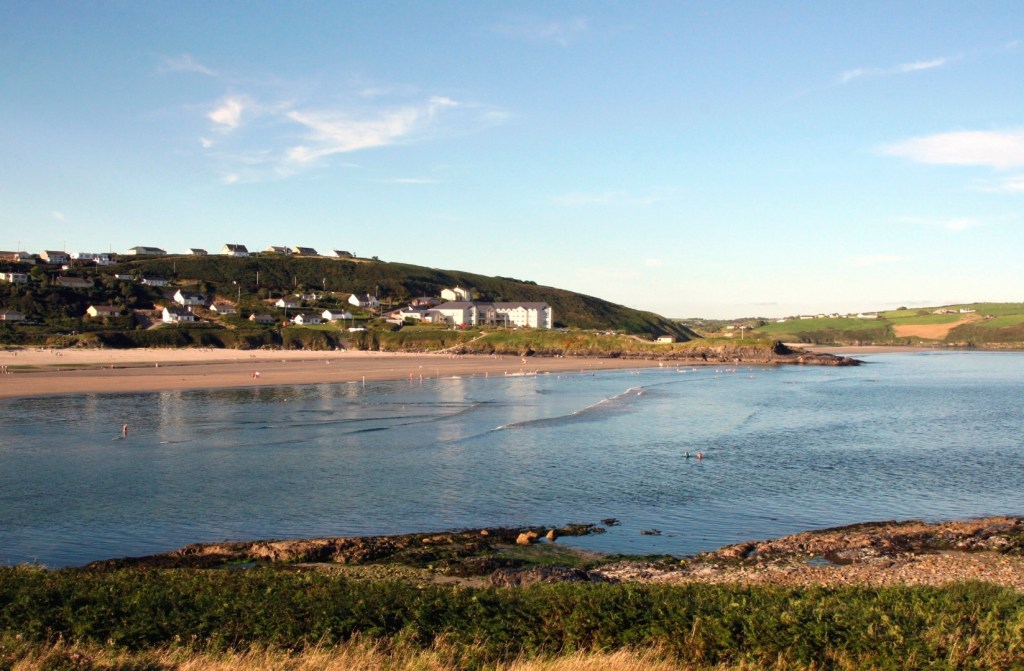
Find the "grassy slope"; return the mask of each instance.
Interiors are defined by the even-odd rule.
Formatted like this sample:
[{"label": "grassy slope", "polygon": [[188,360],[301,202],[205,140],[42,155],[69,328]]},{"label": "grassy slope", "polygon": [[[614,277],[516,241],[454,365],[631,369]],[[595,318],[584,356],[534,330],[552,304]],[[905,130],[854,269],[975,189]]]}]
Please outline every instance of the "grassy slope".
[{"label": "grassy slope", "polygon": [[235,282],[241,283],[243,290],[255,291],[257,270],[261,287],[278,287],[288,290],[300,287],[357,293],[374,293],[391,299],[396,307],[409,298],[420,296],[438,296],[441,289],[458,285],[475,289],[487,299],[498,301],[545,301],[553,307],[556,323],[579,328],[619,330],[630,333],[653,335],[672,335],[681,340],[693,338],[695,334],[679,324],[652,313],[632,309],[594,297],[508,278],[490,277],[458,271],[435,269],[401,263],[265,256],[236,259],[221,257],[193,257],[183,256],[131,261],[119,267],[122,273],[125,268],[155,275],[204,280],[226,294],[232,293]]},{"label": "grassy slope", "polygon": [[938,307],[882,311],[877,320],[842,318],[818,318],[806,320],[794,319],[781,323],[771,323],[756,329],[755,333],[788,341],[829,344],[916,344],[929,341],[920,337],[898,338],[893,327],[904,325],[928,325],[953,324],[972,314],[981,318],[977,321],[953,328],[944,339],[931,341],[937,344],[946,344],[1000,347],[1024,347],[1024,303],[976,303],[941,306],[953,310],[964,308],[974,309],[975,313],[935,314]]}]

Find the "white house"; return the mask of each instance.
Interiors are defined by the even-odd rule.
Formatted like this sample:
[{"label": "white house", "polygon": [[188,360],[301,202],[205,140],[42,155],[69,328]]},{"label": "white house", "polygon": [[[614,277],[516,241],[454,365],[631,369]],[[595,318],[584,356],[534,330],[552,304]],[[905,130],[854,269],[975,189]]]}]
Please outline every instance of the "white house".
[{"label": "white house", "polygon": [[162,321],[165,323],[190,323],[196,321],[193,313],[183,307],[175,306],[164,306],[162,313]]},{"label": "white house", "polygon": [[215,313],[221,315],[233,315],[238,313],[236,307],[230,304],[222,302],[216,302],[210,308],[210,310]]},{"label": "white house", "polygon": [[14,272],[6,272],[4,273],[0,273],[0,281],[3,281],[11,283],[28,283],[28,276],[26,273]]},{"label": "white house", "polygon": [[289,298],[283,297],[274,303],[275,306],[279,308],[288,308],[292,309],[300,307],[300,302],[293,298]]},{"label": "white house", "polygon": [[354,258],[354,254],[350,252],[341,250],[332,250],[331,256],[335,258]]},{"label": "white house", "polygon": [[299,314],[292,318],[292,323],[299,325],[308,325],[321,324],[322,320],[320,316],[311,314]]},{"label": "white house", "polygon": [[208,254],[207,250],[202,248],[189,248],[185,251],[187,255],[196,256],[207,256]]},{"label": "white house", "polygon": [[127,255],[166,255],[166,251],[160,248],[143,246],[136,246],[127,250]]},{"label": "white house", "polygon": [[181,290],[179,289],[173,296],[174,301],[180,305],[185,306],[201,306],[205,304],[205,297],[198,293]]},{"label": "white house", "polygon": [[273,254],[288,255],[292,253],[291,249],[286,246],[268,246],[264,251],[264,252]]},{"label": "white house", "polygon": [[353,319],[353,315],[347,311],[340,311],[325,309],[320,316],[327,321],[341,321]]},{"label": "white house", "polygon": [[380,307],[380,301],[374,296],[367,294],[352,294],[348,301],[352,305],[358,307],[368,309]]},{"label": "white house", "polygon": [[87,315],[94,318],[103,317],[112,317],[120,314],[121,310],[118,306],[106,305],[90,305],[86,311]]},{"label": "white house", "polygon": [[248,319],[254,323],[263,324],[271,324],[275,322],[274,317],[268,314],[259,314],[253,313]]},{"label": "white house", "polygon": [[113,265],[114,261],[111,258],[109,253],[73,252],[71,255],[72,260],[92,263],[98,266],[106,266]]},{"label": "white house", "polygon": [[450,302],[471,301],[471,290],[457,286],[450,289],[447,288],[442,290],[440,294],[442,299]]},{"label": "white house", "polygon": [[70,257],[67,253],[60,251],[44,250],[39,254],[39,258],[46,263],[55,265],[60,264],[66,264],[70,262]]},{"label": "white house", "polygon": [[141,281],[142,284],[148,286],[160,287],[167,286],[169,282],[165,279],[156,277],[144,277]]},{"label": "white house", "polygon": [[459,326],[471,326],[479,324],[479,309],[475,303],[467,301],[447,302],[429,310],[426,314],[433,323],[447,323]]},{"label": "white house", "polygon": [[222,246],[221,254],[233,257],[240,258],[248,257],[249,253],[245,245],[232,243],[227,243]]},{"label": "white house", "polygon": [[388,318],[401,322],[407,319],[423,320],[428,311],[427,307],[408,306],[394,310],[388,313]]},{"label": "white house", "polygon": [[0,321],[7,322],[20,322],[25,321],[25,315],[14,310],[4,310],[0,312]]}]

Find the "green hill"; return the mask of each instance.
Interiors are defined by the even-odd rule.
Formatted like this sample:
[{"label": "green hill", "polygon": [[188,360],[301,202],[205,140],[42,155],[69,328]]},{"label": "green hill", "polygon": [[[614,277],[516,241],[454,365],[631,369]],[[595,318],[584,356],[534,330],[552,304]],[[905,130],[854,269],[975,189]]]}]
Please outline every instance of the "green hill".
[{"label": "green hill", "polygon": [[[240,318],[210,319],[215,323],[199,325],[206,329],[226,327],[233,333],[171,334],[148,331],[144,312],[166,303],[177,288],[185,288],[237,304],[243,317],[252,312],[275,312],[267,301],[300,293],[317,293],[317,301],[303,304],[304,311],[321,312],[324,308],[345,307],[349,293],[377,294],[385,308],[405,306],[410,299],[423,296],[439,297],[441,289],[460,286],[472,289],[474,300],[547,302],[553,308],[555,327],[623,333],[651,338],[667,334],[682,343],[699,336],[680,324],[652,313],[636,310],[594,297],[516,279],[365,259],[310,258],[274,255],[258,255],[245,258],[218,256],[170,256],[121,259],[119,264],[105,267],[85,266],[66,273],[40,264],[34,267],[3,263],[0,271],[31,272],[28,284],[0,284],[0,310],[13,309],[25,314],[31,324],[12,326],[0,324],[0,342],[58,344],[52,339],[84,332],[132,332],[132,343],[175,346],[198,344],[217,346],[259,346],[284,339],[288,332],[307,329],[285,329],[276,341]],[[121,316],[101,321],[82,318],[87,307],[94,304],[111,304],[124,308]],[[85,290],[55,286],[57,276],[70,275],[92,279],[94,286]],[[167,287],[148,287],[134,280],[144,277],[159,277],[171,281]],[[99,340],[111,345],[128,342],[105,334]],[[368,314],[359,313],[360,323],[373,327]],[[133,278],[118,281],[117,275]]]},{"label": "green hill", "polygon": [[1024,349],[1024,303],[972,303],[919,308],[908,308],[879,312],[867,317],[833,317],[795,318],[765,323],[752,330],[753,334],[785,341],[814,344],[873,345],[900,345],[964,347],[995,349]]}]

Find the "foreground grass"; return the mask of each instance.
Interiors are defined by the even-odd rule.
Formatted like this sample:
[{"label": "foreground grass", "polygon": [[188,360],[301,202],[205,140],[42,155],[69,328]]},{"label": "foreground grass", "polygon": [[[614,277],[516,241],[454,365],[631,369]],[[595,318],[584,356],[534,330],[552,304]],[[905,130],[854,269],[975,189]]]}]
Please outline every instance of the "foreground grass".
[{"label": "foreground grass", "polygon": [[[250,655],[272,655],[251,668],[419,668],[563,668],[509,665],[526,660],[532,663],[625,651],[689,668],[921,668],[1020,668],[1024,658],[1024,594],[983,584],[966,584],[943,588],[747,588],[720,585],[560,584],[508,590],[349,581],[320,573],[263,569],[244,571],[178,570],[52,571],[21,567],[0,569],[0,668],[95,669],[244,668]],[[370,655],[370,661],[356,663],[329,661],[349,654]],[[75,650],[89,658],[84,666],[68,661]],[[123,663],[95,661],[128,654]],[[61,641],[84,649],[52,648]],[[230,666],[216,667],[227,656]]]}]

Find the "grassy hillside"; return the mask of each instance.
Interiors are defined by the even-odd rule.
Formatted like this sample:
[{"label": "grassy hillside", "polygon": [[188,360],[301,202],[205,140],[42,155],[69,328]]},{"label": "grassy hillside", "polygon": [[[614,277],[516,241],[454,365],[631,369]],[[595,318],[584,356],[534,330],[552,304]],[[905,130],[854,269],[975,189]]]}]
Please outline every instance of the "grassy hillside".
[{"label": "grassy hillside", "polygon": [[655,314],[625,307],[598,298],[521,280],[381,261],[263,256],[238,259],[215,256],[211,257],[180,256],[155,258],[130,261],[119,266],[119,272],[135,272],[204,282],[217,292],[227,295],[240,292],[243,296],[265,291],[293,292],[297,290],[330,291],[377,294],[383,302],[398,307],[411,298],[421,296],[438,296],[442,288],[458,286],[474,289],[482,300],[505,301],[545,301],[553,307],[556,325],[588,329],[605,329],[645,335],[672,335],[681,341],[695,337],[693,332],[677,323]]},{"label": "grassy hillside", "polygon": [[846,317],[818,317],[810,319],[789,319],[783,322],[770,322],[753,329],[754,334],[790,342],[826,344],[940,345],[958,347],[1003,348],[1024,348],[1024,303],[974,303],[885,311],[880,313],[873,319]]}]

